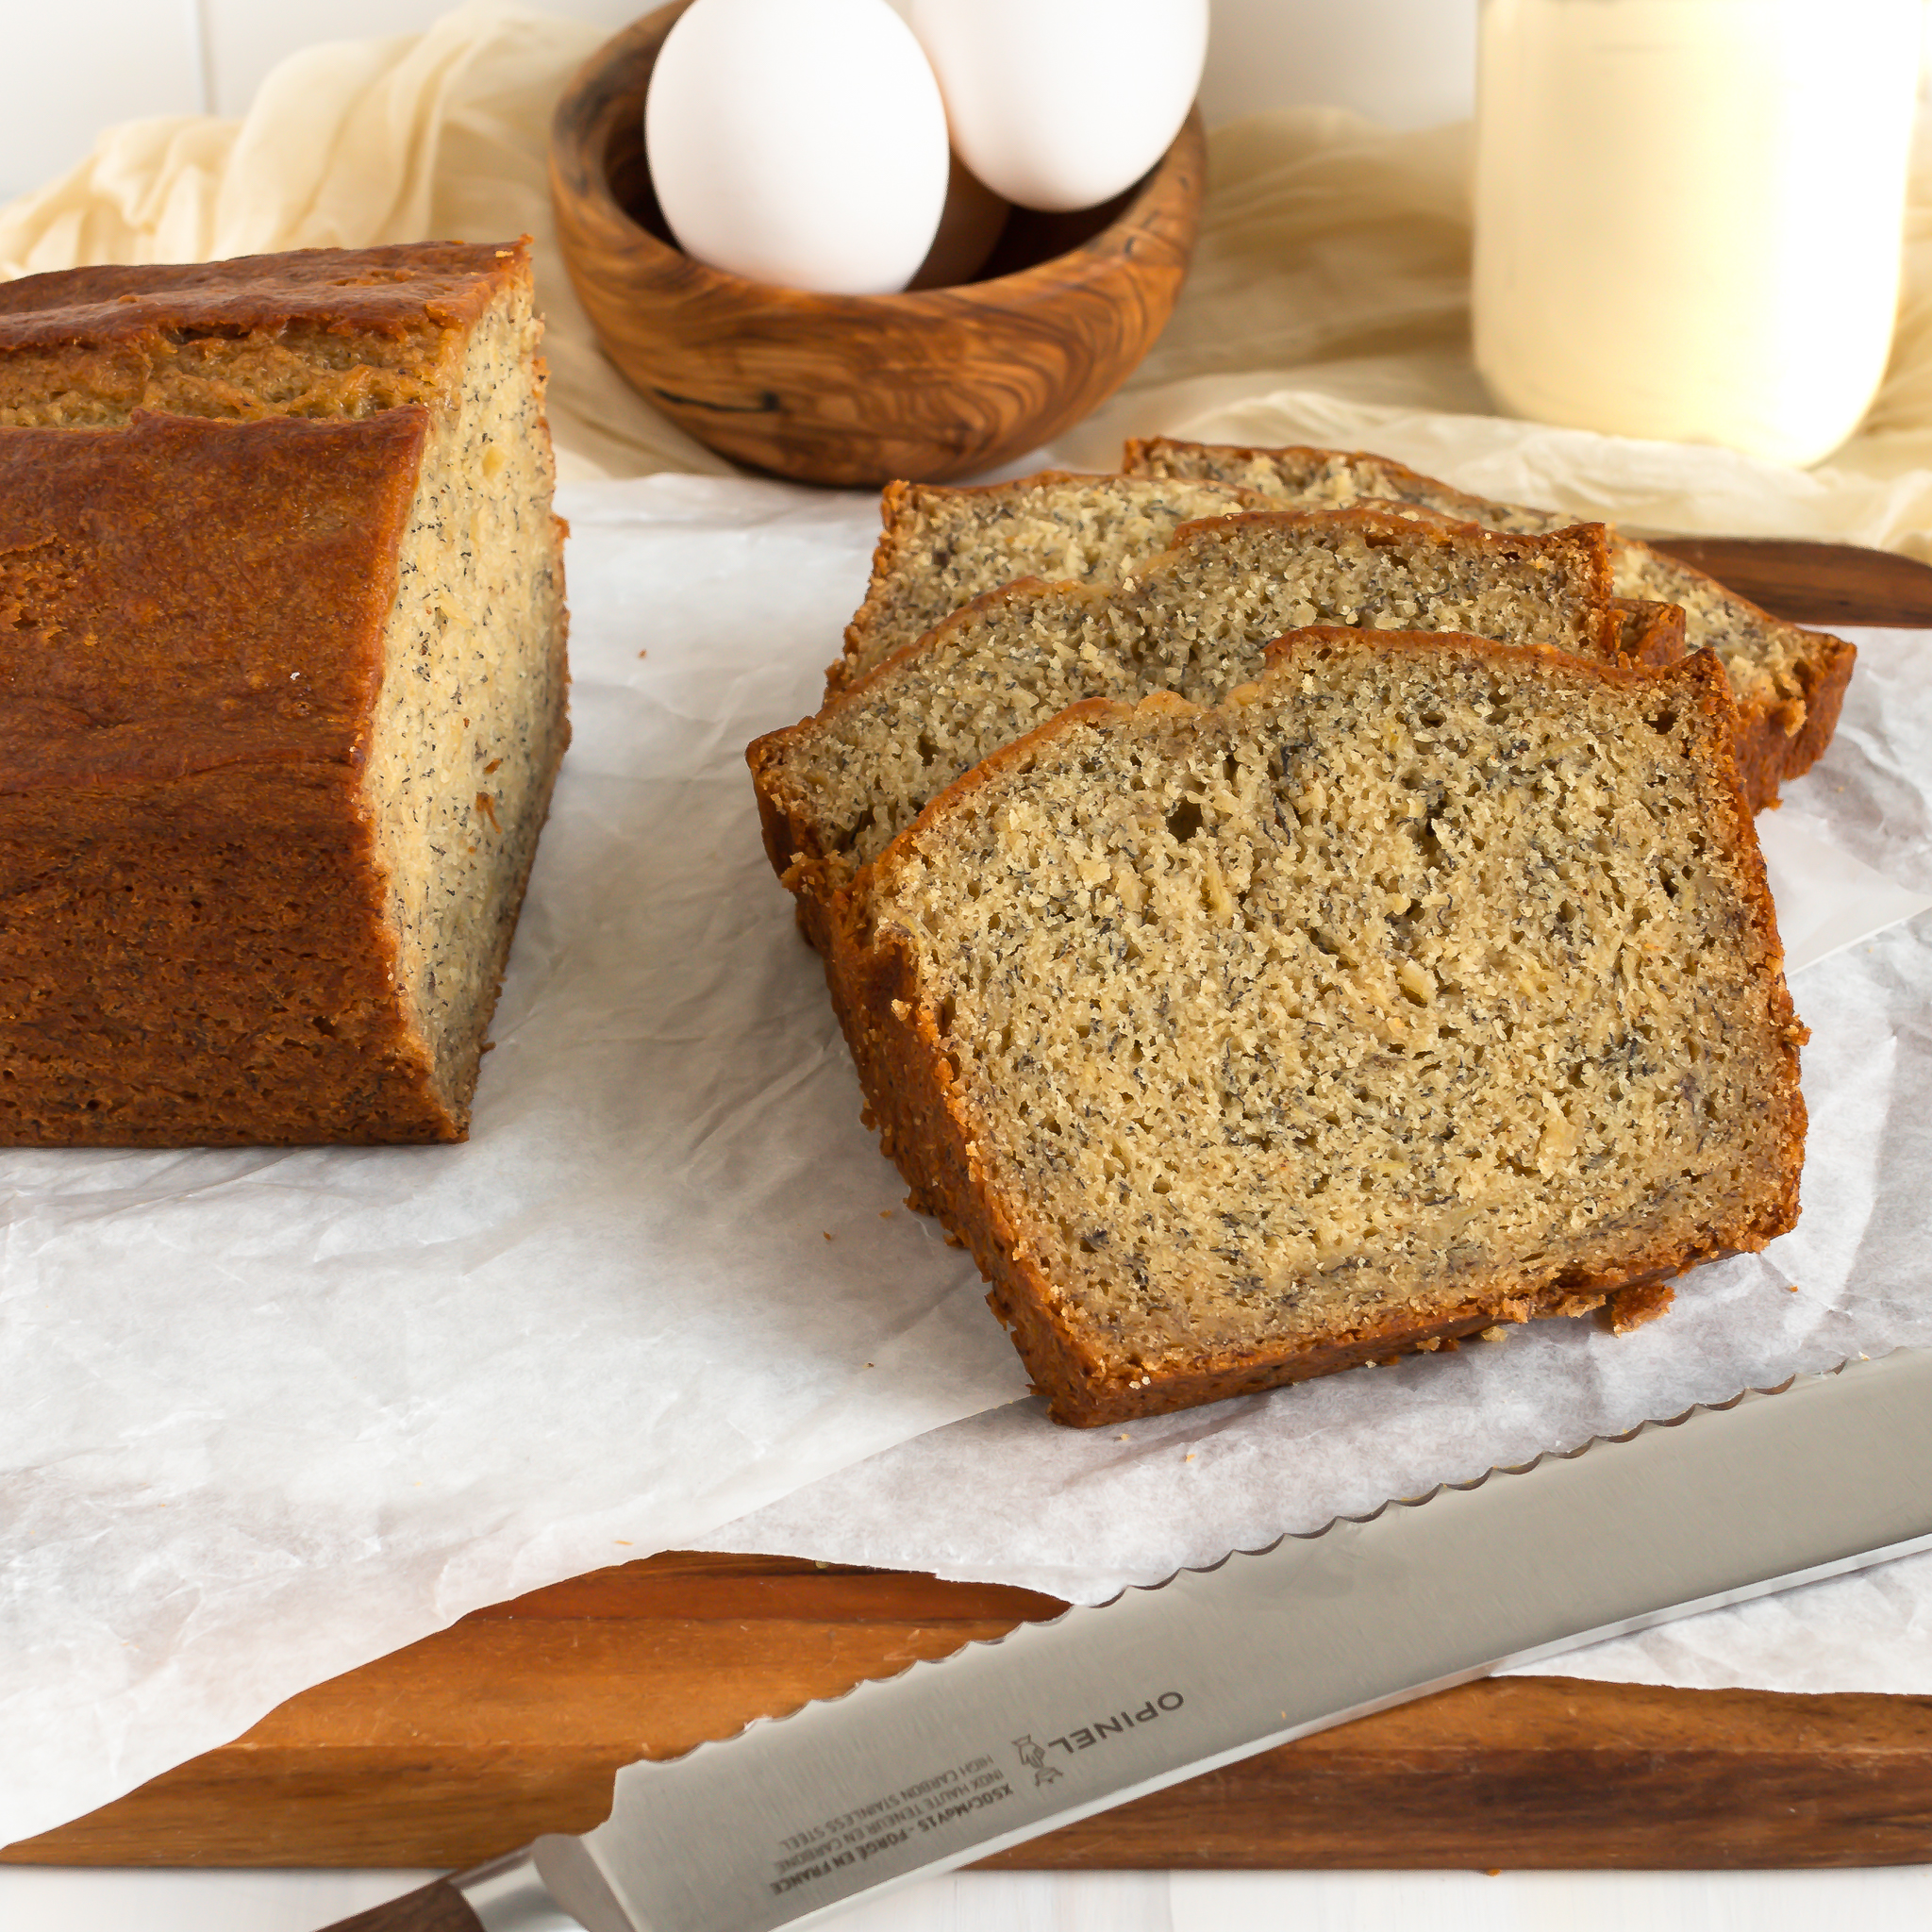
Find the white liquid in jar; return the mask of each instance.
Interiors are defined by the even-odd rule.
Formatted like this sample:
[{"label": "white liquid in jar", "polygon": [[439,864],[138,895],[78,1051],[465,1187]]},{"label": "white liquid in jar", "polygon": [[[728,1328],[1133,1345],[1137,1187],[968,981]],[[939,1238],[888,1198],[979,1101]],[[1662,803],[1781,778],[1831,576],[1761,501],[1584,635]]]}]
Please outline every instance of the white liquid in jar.
[{"label": "white liquid in jar", "polygon": [[1495,400],[1511,415],[1635,437],[1717,443],[1790,463],[1813,463],[1851,434],[1883,376],[1898,300],[1906,181],[1920,61],[1922,0],[1484,0],[1480,25],[1474,291],[1475,363]]}]

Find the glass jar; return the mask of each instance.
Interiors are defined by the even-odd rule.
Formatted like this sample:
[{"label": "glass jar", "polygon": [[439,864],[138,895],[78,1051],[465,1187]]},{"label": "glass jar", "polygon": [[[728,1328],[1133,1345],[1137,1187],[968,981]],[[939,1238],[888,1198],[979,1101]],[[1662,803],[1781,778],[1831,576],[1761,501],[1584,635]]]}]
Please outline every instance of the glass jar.
[{"label": "glass jar", "polygon": [[1498,406],[1511,415],[1640,438],[1717,443],[1794,464],[1813,463],[1852,433],[1883,376],[1898,302],[1906,183],[1921,58],[1923,0],[1482,0],[1479,37],[1473,309],[1476,366]]}]

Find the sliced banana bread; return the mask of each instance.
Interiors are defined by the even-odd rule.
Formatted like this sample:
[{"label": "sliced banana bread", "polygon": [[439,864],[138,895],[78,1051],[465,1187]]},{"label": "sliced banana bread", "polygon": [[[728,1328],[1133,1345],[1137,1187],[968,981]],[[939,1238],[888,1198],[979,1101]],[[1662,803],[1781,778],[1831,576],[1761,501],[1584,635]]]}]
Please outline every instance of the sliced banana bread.
[{"label": "sliced banana bread", "polygon": [[927,1208],[971,1246],[1034,1380],[1058,1421],[1089,1425],[1158,1412],[1446,1344],[1494,1324],[1608,1305],[1623,1326],[1662,1310],[1669,1278],[1705,1259],[1762,1245],[1795,1221],[1804,1129],[1794,1021],[1760,859],[1731,753],[1734,709],[1720,668],[1702,653],[1661,670],[1622,669],[1474,639],[1313,629],[1282,641],[1263,675],[1204,711],[1163,691],[1138,704],[1083,703],[990,758],[936,801],[839,899],[827,972],[885,1146]]},{"label": "sliced banana bread", "polygon": [[[1779,620],[1693,568],[1634,539],[1614,537],[1610,552],[1615,589],[1624,597],[1678,604],[1685,610],[1688,649],[1710,648],[1724,663],[1740,711],[1737,758],[1754,810],[1774,802],[1781,780],[1800,775],[1822,755],[1835,729],[1857,655],[1849,641]],[[1215,480],[1268,494],[1284,503],[1315,508],[1378,500],[1407,502],[1499,530],[1530,534],[1565,526],[1566,515],[1477,498],[1379,456],[1309,448],[1251,449],[1156,439],[1127,443],[1123,465],[1129,474],[1173,482]]]},{"label": "sliced banana bread", "polygon": [[1581,525],[1545,537],[1514,537],[1370,508],[1327,513],[1254,512],[1182,526],[1174,547],[1116,586],[1015,584],[983,596],[831,698],[815,717],[758,740],[748,749],[769,858],[798,898],[806,933],[820,943],[828,895],[915,818],[928,800],[987,755],[1077,700],[1091,696],[1131,698],[1160,689],[1208,704],[1258,673],[1266,642],[1291,627],[1317,623],[1468,631],[1615,658],[1624,622],[1610,607],[1604,530]]},{"label": "sliced banana bread", "polygon": [[1274,504],[1267,493],[1212,481],[1171,481],[1046,472],[1010,482],[977,489],[891,482],[881,495],[881,531],[866,597],[845,632],[843,656],[827,670],[828,692],[841,688],[976,597],[1020,578],[1085,583],[1111,582],[1169,546],[1183,523]]}]

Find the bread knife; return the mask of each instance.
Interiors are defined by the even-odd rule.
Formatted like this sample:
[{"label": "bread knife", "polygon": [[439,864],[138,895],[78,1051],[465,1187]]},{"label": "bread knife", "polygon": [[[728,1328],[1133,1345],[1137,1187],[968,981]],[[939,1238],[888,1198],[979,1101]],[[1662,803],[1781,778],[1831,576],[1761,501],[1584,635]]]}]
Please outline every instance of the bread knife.
[{"label": "bread knife", "polygon": [[751,1932],[820,1922],[862,1897],[938,1874],[1164,1786],[1403,1701],[1613,1636],[1932,1547],[1932,1352],[1905,1351],[1742,1395],[1352,1519],[1030,1625],[664,1761],[641,1760],[617,1774],[611,1817],[583,1838],[555,1836],[341,1923],[334,1932]]}]

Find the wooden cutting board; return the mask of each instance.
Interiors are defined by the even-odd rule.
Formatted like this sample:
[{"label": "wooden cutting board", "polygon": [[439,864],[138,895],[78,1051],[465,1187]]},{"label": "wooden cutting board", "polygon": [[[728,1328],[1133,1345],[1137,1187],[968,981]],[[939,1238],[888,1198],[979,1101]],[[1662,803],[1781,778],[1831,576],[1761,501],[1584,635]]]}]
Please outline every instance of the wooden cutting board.
[{"label": "wooden cutting board", "polygon": [[[1030,1591],[778,1558],[670,1554],[600,1572],[469,1616],[449,1629],[290,1700],[236,1741],[179,1767],[92,1815],[0,1854],[8,1862],[86,1865],[449,1867],[473,1864],[547,1831],[584,1831],[605,1817],[613,1772],[638,1756],[672,1757],[698,1743],[1064,1607]],[[1932,1863],[1932,1697],[1670,1690],[1551,1677],[1473,1684],[1273,1751],[1061,1830],[989,1862],[1031,1867],[1702,1868]],[[1879,553],[1796,542],[1690,540],[1662,545],[1799,623],[1932,625],[1932,568]]]},{"label": "wooden cutting board", "polygon": [[[6,1853],[10,1860],[69,1864],[463,1867],[550,1831],[584,1831],[607,1815],[613,1772],[640,1755],[666,1756],[1011,1627],[1063,1607],[1024,1591],[772,1558],[674,1554],[607,1570],[467,1617],[450,1629],[291,1700],[236,1741],[165,1774],[113,1806]],[[1045,1867],[1766,1867],[1932,1862],[1932,1698],[1663,1690],[1557,1678],[1481,1682],[1318,1735],[1078,1824],[991,1861]]]}]

